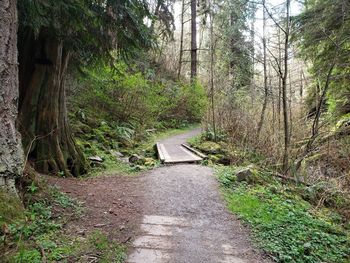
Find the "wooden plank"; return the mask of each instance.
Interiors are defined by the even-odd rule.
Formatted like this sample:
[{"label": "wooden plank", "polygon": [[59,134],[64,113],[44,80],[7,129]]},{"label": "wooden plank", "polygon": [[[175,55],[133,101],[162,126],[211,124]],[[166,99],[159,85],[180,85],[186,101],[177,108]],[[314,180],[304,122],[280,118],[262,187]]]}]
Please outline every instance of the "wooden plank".
[{"label": "wooden plank", "polygon": [[174,159],[176,160],[172,159],[168,159],[170,160],[166,160],[165,159],[164,164],[175,164],[180,163],[178,164],[183,163],[198,163],[202,160],[200,159]]},{"label": "wooden plank", "polygon": [[158,155],[158,156],[161,162],[165,164],[187,163],[197,163],[203,160],[204,159],[195,154],[184,147],[180,145],[167,145],[167,147],[172,147],[168,149],[171,151],[169,152],[168,152],[164,144],[160,143],[156,144]]},{"label": "wooden plank", "polygon": [[189,151],[185,148],[181,146],[177,146],[177,149],[182,152],[181,157],[178,156],[174,157],[169,156],[169,158],[166,158],[164,162],[164,163],[168,164],[185,163],[198,163],[203,160],[202,158],[196,155]]},{"label": "wooden plank", "polygon": [[186,144],[182,144],[183,148],[184,147],[195,154],[204,159],[207,159],[208,158],[207,155],[204,154],[200,152]]},{"label": "wooden plank", "polygon": [[185,153],[185,155],[187,155],[194,159],[195,160],[202,160],[202,158],[195,154],[185,148],[185,147],[182,146],[180,147],[181,151]]},{"label": "wooden plank", "polygon": [[158,155],[159,158],[162,163],[165,161],[165,157],[162,151],[162,148],[160,143],[156,143],[156,144]]}]

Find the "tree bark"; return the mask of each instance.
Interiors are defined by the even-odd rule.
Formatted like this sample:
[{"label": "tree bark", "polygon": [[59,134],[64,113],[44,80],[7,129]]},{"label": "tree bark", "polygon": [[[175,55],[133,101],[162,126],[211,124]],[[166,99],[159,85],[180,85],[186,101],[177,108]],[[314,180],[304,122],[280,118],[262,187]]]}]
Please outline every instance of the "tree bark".
[{"label": "tree bark", "polygon": [[292,105],[293,101],[292,100],[293,92],[292,87],[292,83],[291,72],[289,68],[289,100],[288,98],[289,106],[289,127],[290,125],[289,131],[289,135],[290,139],[292,138],[293,130],[293,120]]},{"label": "tree bark", "polygon": [[276,120],[276,112],[275,97],[275,93],[272,84],[272,78],[271,65],[270,63],[269,70],[269,89],[271,95],[272,113],[272,124],[273,134],[275,134],[276,126],[275,128]]},{"label": "tree bark", "polygon": [[216,126],[215,114],[214,93],[214,17],[213,10],[210,10],[210,82],[211,96],[212,116],[212,123],[214,135],[214,141],[217,141]]},{"label": "tree bark", "polygon": [[252,69],[251,68],[252,71],[250,83],[251,93],[252,105],[254,104],[255,98],[255,32],[256,14],[256,8],[255,4],[252,4],[253,14],[253,18],[252,16],[251,22],[250,37],[251,45]]},{"label": "tree bark", "polygon": [[[278,97],[277,106],[278,124],[278,130],[281,130],[281,106],[282,88],[282,80],[280,76],[279,75],[278,84]],[[280,29],[278,29],[278,61],[279,65],[282,65],[282,57],[280,33]]]},{"label": "tree bark", "polygon": [[62,42],[50,36],[45,29],[42,29],[37,39],[34,39],[33,34],[28,32],[22,35],[23,43],[19,48],[20,54],[19,58],[21,63],[20,72],[20,96],[19,115],[21,131],[23,138],[24,149],[33,160],[35,169],[41,172],[55,174],[62,173],[66,176],[77,176],[85,172],[86,168],[86,162],[81,152],[74,143],[70,129],[67,116],[64,78],[67,68],[69,60],[69,53],[64,48]]},{"label": "tree bark", "polygon": [[[268,86],[267,77],[268,79],[267,72],[267,55],[266,36],[266,13],[264,7],[263,9],[263,40],[262,38],[263,44],[263,62],[264,82],[264,99],[261,113],[260,120],[258,124],[257,137],[257,139],[259,139],[262,127],[264,122],[265,112],[267,107],[268,97]],[[265,6],[265,0],[263,0],[263,6]]]},{"label": "tree bark", "polygon": [[191,82],[193,83],[195,80],[197,76],[197,28],[196,24],[197,12],[197,1],[195,0],[191,0]]},{"label": "tree bark", "polygon": [[180,42],[179,58],[178,73],[178,80],[180,79],[182,66],[183,54],[183,47],[184,29],[184,20],[185,4],[185,0],[182,0],[181,20],[181,25]]},{"label": "tree bark", "polygon": [[18,96],[18,83],[17,42],[17,6],[15,0],[0,0],[0,121],[0,187],[11,192],[16,193],[15,184],[15,179],[20,177],[22,173],[24,160],[20,135],[16,128]]},{"label": "tree bark", "polygon": [[288,171],[289,161],[289,148],[290,138],[289,129],[288,112],[287,95],[287,91],[288,69],[288,59],[289,37],[289,30],[290,8],[290,0],[286,0],[286,24],[285,31],[284,54],[284,72],[282,80],[282,106],[283,110],[284,132],[284,143],[283,166],[283,170],[285,173]]}]

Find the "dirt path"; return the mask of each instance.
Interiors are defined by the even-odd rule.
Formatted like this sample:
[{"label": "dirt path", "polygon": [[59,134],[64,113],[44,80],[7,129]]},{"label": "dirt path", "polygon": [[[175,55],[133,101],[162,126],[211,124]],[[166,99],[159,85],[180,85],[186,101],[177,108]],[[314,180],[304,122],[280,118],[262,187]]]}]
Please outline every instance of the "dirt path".
[{"label": "dirt path", "polygon": [[[127,262],[132,263],[229,263],[270,262],[260,251],[254,248],[249,240],[249,233],[234,216],[229,213],[219,192],[218,185],[211,168],[198,165],[182,164],[161,167],[136,177],[120,176],[110,176],[82,179],[50,177],[49,183],[58,186],[64,191],[83,202],[86,208],[84,216],[76,221],[71,221],[66,228],[67,233],[84,236],[89,232],[96,230],[100,230],[108,234],[110,238],[123,243],[131,241],[132,245]],[[167,145],[179,145],[198,133],[198,129],[185,134],[174,136],[161,142]]]},{"label": "dirt path", "polygon": [[[270,262],[258,250],[254,249],[248,239],[248,233],[233,216],[227,210],[219,193],[218,185],[211,168],[198,165],[183,164],[181,165],[165,166],[152,171],[142,178],[143,219],[140,227],[142,232],[133,242],[134,248],[131,252],[127,261],[131,263],[166,263],[205,263],[228,262],[232,263],[251,262]],[[193,136],[200,131],[197,130],[167,139],[162,142],[168,145],[181,144],[188,138]]]},{"label": "dirt path", "polygon": [[85,179],[49,177],[49,184],[57,186],[63,191],[82,202],[84,207],[84,213],[82,217],[68,222],[64,230],[66,233],[83,237],[94,231],[101,231],[107,234],[111,239],[121,243],[125,243],[132,239],[139,231],[140,220],[143,214],[142,210],[140,184],[141,177],[117,176],[101,176],[97,177]]}]

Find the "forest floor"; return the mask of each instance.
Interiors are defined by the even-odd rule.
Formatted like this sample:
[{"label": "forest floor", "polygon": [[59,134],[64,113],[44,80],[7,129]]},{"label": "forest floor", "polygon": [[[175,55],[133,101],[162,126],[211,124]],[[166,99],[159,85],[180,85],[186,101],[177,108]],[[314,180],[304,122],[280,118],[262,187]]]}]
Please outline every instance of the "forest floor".
[{"label": "forest floor", "polygon": [[[227,209],[220,193],[219,186],[211,168],[199,165],[187,164],[180,164],[169,166],[164,166],[144,173],[138,176],[102,176],[85,179],[76,179],[50,178],[48,183],[59,186],[60,190],[76,198],[84,204],[85,210],[85,215],[69,223],[65,229],[69,233],[83,236],[98,229],[105,233],[115,241],[130,245],[128,262],[150,262],[154,263],[161,262],[233,262],[270,262],[265,255],[250,242],[249,232]],[[199,133],[198,129],[183,134],[170,137],[165,140],[180,144]]]}]

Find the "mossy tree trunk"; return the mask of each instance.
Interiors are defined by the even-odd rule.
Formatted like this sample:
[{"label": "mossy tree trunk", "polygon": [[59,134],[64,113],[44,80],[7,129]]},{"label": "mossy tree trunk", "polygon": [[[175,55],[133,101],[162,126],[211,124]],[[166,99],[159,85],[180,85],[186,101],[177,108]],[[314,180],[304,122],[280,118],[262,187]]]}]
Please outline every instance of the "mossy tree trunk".
[{"label": "mossy tree trunk", "polygon": [[21,43],[19,47],[20,73],[20,101],[19,110],[20,124],[25,150],[33,161],[35,169],[41,172],[54,174],[63,173],[67,176],[73,175],[77,176],[85,172],[86,168],[86,162],[83,155],[74,142],[67,117],[65,88],[64,81],[70,56],[69,52],[64,49],[63,42],[52,37],[43,28],[36,39],[30,30],[24,30],[20,31]]},{"label": "mossy tree trunk", "polygon": [[0,187],[15,192],[15,179],[21,176],[23,167],[23,154],[20,136],[16,128],[18,96],[18,75],[17,52],[17,9],[15,0],[0,0]]}]

